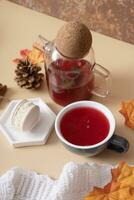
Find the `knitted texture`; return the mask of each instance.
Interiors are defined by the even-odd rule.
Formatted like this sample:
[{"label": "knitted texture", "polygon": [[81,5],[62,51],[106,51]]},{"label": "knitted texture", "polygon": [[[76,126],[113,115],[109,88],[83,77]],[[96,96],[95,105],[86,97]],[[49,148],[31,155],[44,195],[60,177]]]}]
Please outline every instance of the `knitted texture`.
[{"label": "knitted texture", "polygon": [[101,187],[108,183],[111,179],[111,173],[110,171],[112,166],[110,165],[83,164],[77,164],[70,162],[65,165],[61,173],[61,174],[57,180],[53,180],[46,175],[38,175],[37,173],[19,168],[14,168],[10,170],[0,177],[0,200],[82,200],[88,193],[92,188],[93,186],[97,186]]}]

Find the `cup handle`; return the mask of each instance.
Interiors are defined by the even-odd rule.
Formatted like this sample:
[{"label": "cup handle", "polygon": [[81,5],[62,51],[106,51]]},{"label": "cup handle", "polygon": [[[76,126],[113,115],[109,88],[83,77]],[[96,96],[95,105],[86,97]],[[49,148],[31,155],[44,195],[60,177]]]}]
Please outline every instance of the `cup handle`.
[{"label": "cup handle", "polygon": [[105,68],[99,64],[95,63],[94,66],[94,71],[92,71],[103,79],[105,80],[105,84],[106,88],[102,88],[99,86],[95,86],[93,90],[92,89],[92,94],[97,95],[95,96],[103,97],[103,98],[107,96],[109,94],[111,87],[111,75],[109,71]]},{"label": "cup handle", "polygon": [[122,137],[117,135],[113,135],[112,138],[111,138],[107,148],[115,151],[121,153],[127,152],[129,148],[129,144],[128,140]]}]

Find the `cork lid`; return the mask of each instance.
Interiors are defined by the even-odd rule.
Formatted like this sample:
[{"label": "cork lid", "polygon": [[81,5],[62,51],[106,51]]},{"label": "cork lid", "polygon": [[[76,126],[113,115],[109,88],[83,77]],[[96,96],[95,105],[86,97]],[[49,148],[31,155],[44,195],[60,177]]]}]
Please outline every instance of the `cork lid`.
[{"label": "cork lid", "polygon": [[69,22],[65,24],[64,24],[58,32],[56,37],[55,42],[57,48],[60,53],[67,57],[72,58],[81,58],[85,56],[88,52],[89,51],[92,44],[92,36],[90,31],[87,26],[81,23],[77,22]]}]

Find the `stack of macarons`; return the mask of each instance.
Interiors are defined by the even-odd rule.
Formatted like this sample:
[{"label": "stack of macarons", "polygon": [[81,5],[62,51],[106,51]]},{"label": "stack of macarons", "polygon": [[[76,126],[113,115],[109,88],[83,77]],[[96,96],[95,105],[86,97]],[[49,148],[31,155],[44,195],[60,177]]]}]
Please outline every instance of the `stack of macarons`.
[{"label": "stack of macarons", "polygon": [[32,102],[26,99],[22,100],[20,100],[16,105],[12,111],[10,118],[10,123],[12,128],[17,131],[21,131],[22,132],[31,130],[32,128],[36,126],[38,121],[39,121],[40,117],[40,109],[38,105],[36,105]]}]

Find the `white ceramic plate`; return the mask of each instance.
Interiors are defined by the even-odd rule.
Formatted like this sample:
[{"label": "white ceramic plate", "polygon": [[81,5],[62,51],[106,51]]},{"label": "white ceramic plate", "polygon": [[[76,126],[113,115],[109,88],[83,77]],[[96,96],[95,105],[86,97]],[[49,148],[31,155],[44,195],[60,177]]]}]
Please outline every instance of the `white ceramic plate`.
[{"label": "white ceramic plate", "polygon": [[12,128],[10,124],[10,115],[14,107],[19,100],[15,100],[11,101],[6,109],[2,114],[0,118],[0,128],[2,132],[7,138],[10,144],[11,144],[15,147],[29,146],[34,145],[38,145],[45,144],[49,135],[50,134],[53,127],[56,116],[54,112],[49,108],[47,104],[45,104],[41,98],[36,98],[32,99],[28,99],[40,107],[40,113],[41,111],[40,119],[38,123],[31,131],[23,132],[18,132],[13,129]]}]

